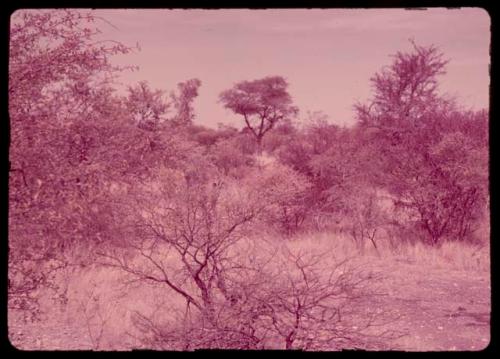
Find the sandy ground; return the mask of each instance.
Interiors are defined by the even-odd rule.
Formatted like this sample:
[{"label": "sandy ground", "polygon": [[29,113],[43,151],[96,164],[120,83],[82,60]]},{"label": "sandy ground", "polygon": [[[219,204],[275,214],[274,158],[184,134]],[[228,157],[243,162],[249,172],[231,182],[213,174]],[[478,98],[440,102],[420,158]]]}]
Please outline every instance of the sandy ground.
[{"label": "sandy ground", "polygon": [[[368,305],[375,305],[398,314],[400,319],[388,327],[407,334],[391,343],[390,347],[395,350],[420,351],[472,351],[484,349],[490,341],[490,325],[491,291],[489,273],[474,271],[454,271],[437,268],[425,268],[402,261],[389,263],[375,258],[371,263],[372,270],[381,274],[383,278],[376,284],[387,294]],[[92,342],[86,327],[78,323],[74,315],[53,305],[51,319],[31,324],[22,324],[12,315],[9,324],[9,337],[12,344],[20,350],[69,350],[92,349]],[[102,342],[101,350],[128,350],[134,345],[128,338],[119,339],[109,343]]]},{"label": "sandy ground", "polygon": [[483,349],[489,344],[490,334],[491,288],[489,273],[458,271],[439,269],[430,270],[413,265],[401,263],[390,266],[380,263],[379,271],[386,276],[382,284],[389,295],[384,299],[383,306],[392,308],[399,312],[401,319],[393,324],[393,328],[407,332],[407,335],[394,342],[395,349],[415,351],[466,351]]}]

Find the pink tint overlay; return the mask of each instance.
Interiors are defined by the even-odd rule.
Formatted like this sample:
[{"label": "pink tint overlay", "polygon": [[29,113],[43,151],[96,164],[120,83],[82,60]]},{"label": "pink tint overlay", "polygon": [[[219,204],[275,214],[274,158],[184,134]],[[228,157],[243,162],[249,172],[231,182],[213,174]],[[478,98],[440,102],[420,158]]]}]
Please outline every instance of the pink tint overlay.
[{"label": "pink tint overlay", "polygon": [[9,118],[10,122],[8,308],[9,341],[19,350],[74,350],[125,351],[135,349],[190,351],[206,349],[338,351],[352,348],[373,351],[474,351],[486,348],[490,340],[490,266],[488,94],[489,16],[481,9],[390,10],[19,10],[11,18],[9,72]]}]

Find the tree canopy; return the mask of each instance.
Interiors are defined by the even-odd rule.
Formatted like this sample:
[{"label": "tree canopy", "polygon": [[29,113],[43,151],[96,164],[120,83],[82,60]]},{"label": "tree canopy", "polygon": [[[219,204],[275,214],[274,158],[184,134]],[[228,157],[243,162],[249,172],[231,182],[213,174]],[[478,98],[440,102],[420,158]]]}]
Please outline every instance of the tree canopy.
[{"label": "tree canopy", "polygon": [[291,97],[287,90],[288,84],[282,76],[270,76],[262,79],[251,81],[245,81],[238,83],[231,89],[225,91],[220,94],[220,100],[225,107],[244,117],[246,126],[251,132],[259,144],[266,133],[275,127],[278,122],[293,116],[299,111],[294,105],[293,107]]}]

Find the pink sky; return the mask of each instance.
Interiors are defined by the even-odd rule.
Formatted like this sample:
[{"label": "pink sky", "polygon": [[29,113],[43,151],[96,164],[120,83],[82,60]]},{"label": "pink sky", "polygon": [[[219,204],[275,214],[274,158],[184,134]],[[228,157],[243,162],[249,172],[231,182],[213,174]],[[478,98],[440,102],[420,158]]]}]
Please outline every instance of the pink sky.
[{"label": "pink sky", "polygon": [[269,10],[95,10],[96,14],[111,22],[117,29],[104,23],[100,26],[104,37],[133,45],[138,42],[142,51],[116,59],[117,63],[139,65],[140,71],[122,74],[122,81],[127,84],[146,79],[154,88],[173,90],[178,82],[197,77],[202,81],[200,94],[195,103],[196,123],[214,127],[219,123],[241,125],[241,119],[217,103],[219,93],[241,80],[252,80],[271,75],[283,75],[290,84],[289,91],[295,103],[301,109],[300,118],[304,118],[308,111],[322,111],[328,115],[331,122],[350,125],[354,122],[353,104],[358,100],[366,100],[370,95],[370,77],[384,66],[391,63],[390,55],[400,50],[410,50],[411,45],[408,39],[412,38],[420,45],[437,45],[450,61],[446,75],[442,77],[442,91],[458,97],[460,103],[469,109],[489,108],[489,72],[490,17],[483,9],[469,8],[448,10],[439,8],[422,11],[393,9]]}]

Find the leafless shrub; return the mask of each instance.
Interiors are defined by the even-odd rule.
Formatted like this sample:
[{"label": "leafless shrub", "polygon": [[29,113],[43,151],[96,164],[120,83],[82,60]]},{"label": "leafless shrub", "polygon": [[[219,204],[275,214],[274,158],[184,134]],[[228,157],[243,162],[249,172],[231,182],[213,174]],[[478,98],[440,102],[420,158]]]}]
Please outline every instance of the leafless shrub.
[{"label": "leafless shrub", "polygon": [[203,248],[210,248],[215,242],[206,242],[198,248],[193,240],[189,246],[182,240],[166,242],[180,258],[175,266],[167,248],[161,255],[159,243],[137,248],[137,258],[126,259],[106,253],[107,265],[120,268],[140,281],[162,283],[168,291],[172,291],[184,299],[184,305],[170,312],[170,321],[166,323],[141,313],[135,313],[134,322],[146,346],[161,349],[191,350],[201,348],[234,349],[273,349],[333,350],[351,347],[375,348],[397,335],[388,331],[372,332],[374,327],[386,324],[396,319],[385,312],[378,312],[368,303],[379,294],[370,289],[375,276],[355,268],[346,260],[337,260],[329,253],[318,254],[310,251],[293,251],[284,246],[280,247],[269,243],[237,240],[227,237],[221,241],[221,251],[203,252]]}]

